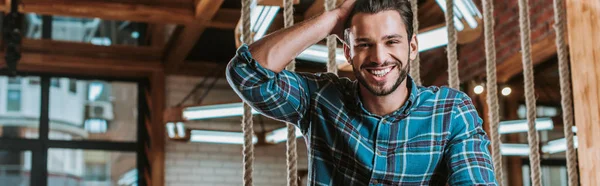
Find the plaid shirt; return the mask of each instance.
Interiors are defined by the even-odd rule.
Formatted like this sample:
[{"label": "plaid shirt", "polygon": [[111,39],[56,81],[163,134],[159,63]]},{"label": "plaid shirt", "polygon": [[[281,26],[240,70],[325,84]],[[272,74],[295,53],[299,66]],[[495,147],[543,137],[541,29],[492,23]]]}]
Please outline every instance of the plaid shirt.
[{"label": "plaid shirt", "polygon": [[278,120],[292,123],[299,127],[307,141],[309,160],[309,185],[492,185],[496,185],[491,158],[488,150],[489,140],[482,128],[480,119],[469,97],[460,91],[444,87],[417,87],[411,78],[407,78],[410,95],[405,104],[395,112],[384,116],[379,116],[371,113],[364,108],[359,97],[357,82],[328,73],[315,74],[284,71],[276,73],[260,66],[252,57],[246,45],[238,49],[236,55],[229,64],[226,71],[228,81],[236,93],[262,114]]}]

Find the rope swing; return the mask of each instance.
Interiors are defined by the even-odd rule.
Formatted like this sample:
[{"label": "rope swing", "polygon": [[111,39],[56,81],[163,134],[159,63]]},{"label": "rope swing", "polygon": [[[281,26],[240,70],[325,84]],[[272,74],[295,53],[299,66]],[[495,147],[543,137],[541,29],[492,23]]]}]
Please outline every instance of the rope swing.
[{"label": "rope swing", "polygon": [[[287,159],[287,176],[288,174],[287,180],[288,186],[297,186],[298,184],[297,179],[298,181],[297,166],[297,151],[296,138],[295,134],[296,132],[296,127],[290,123],[286,123],[287,129],[286,155]],[[293,13],[294,13],[292,0],[283,0],[284,8],[284,25],[286,28],[292,26],[294,23],[294,18]],[[286,66],[286,70],[291,71],[295,71],[295,60],[292,60],[292,62]]]},{"label": "rope swing", "polygon": [[[252,177],[254,154],[254,146],[252,140],[254,135],[252,115],[251,110],[252,108],[246,103],[244,103],[243,108],[244,112],[242,122],[242,128],[244,140],[243,151],[243,186],[252,186]],[[252,0],[242,0],[242,32],[243,42],[248,45],[253,42],[253,38],[251,32],[251,17],[250,19],[251,12]]]},{"label": "rope swing", "polygon": [[499,185],[499,186],[503,186],[503,175],[502,156],[500,150],[501,138],[498,131],[499,125],[499,108],[497,91],[496,58],[496,54],[494,33],[493,24],[494,26],[493,11],[493,0],[483,0],[482,3],[483,8],[484,24],[485,50],[486,56],[487,96],[486,102],[489,109],[488,115],[490,124],[490,135],[492,147],[492,156],[494,167],[495,176]]}]

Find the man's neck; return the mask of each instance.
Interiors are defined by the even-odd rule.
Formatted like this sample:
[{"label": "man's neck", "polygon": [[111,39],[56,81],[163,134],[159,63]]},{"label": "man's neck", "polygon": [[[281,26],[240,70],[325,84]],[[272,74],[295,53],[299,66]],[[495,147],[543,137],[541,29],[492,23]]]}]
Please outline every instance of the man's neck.
[{"label": "man's neck", "polygon": [[360,85],[359,91],[360,91],[361,100],[365,108],[370,112],[377,115],[382,116],[389,114],[397,110],[402,107],[405,103],[409,96],[409,91],[407,87],[407,80],[404,80],[395,91],[388,95],[384,96],[376,96],[367,90],[364,86]]}]

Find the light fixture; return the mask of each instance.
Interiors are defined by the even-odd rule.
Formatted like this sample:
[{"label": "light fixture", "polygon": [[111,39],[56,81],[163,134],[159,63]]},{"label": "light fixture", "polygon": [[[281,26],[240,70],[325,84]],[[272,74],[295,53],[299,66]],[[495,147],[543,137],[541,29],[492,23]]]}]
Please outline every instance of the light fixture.
[{"label": "light fixture", "polygon": [[140,36],[139,32],[135,31],[131,33],[131,37],[135,39],[139,38],[139,34]]},{"label": "light fixture", "polygon": [[[552,154],[566,151],[567,147],[567,145],[566,138],[562,138],[560,139],[549,141],[547,145],[542,146],[542,152]],[[573,141],[575,149],[576,148],[578,147],[578,141],[577,136],[573,136]]]},{"label": "light fixture", "polygon": [[167,133],[169,137],[169,138],[178,140],[185,139],[186,139],[186,131],[185,126],[183,122],[175,122],[177,123],[172,122],[168,122],[166,125]]},{"label": "light fixture", "polygon": [[[243,133],[239,132],[229,132],[219,131],[199,130],[191,130],[190,136],[190,142],[216,143],[225,144],[243,144],[244,140],[243,135]],[[252,140],[253,144],[257,143],[258,140],[256,136],[253,136]]]},{"label": "light fixture", "polygon": [[[296,57],[299,59],[316,62],[327,63],[328,61],[328,50],[327,46],[321,45],[312,45]],[[339,48],[336,48],[336,62],[339,64],[347,62],[347,61],[344,55],[343,49]]]},{"label": "light fixture", "polygon": [[[499,127],[498,132],[501,134],[515,133],[526,132],[528,131],[528,127],[527,120],[513,120],[511,121],[503,121],[499,123]],[[535,129],[539,131],[544,130],[552,130],[554,126],[553,121],[549,118],[537,118],[535,121],[536,125]]]},{"label": "light fixture", "polygon": [[[183,110],[183,119],[188,120],[196,120],[227,117],[237,116],[241,116],[243,113],[243,103],[232,103],[228,104],[214,105],[206,106],[188,107]],[[252,114],[259,114],[256,110],[252,109]]]},{"label": "light fixture", "polygon": [[254,34],[254,40],[258,40],[263,37],[266,33],[267,30],[270,26],[278,12],[280,8],[279,6],[262,6],[258,5],[258,7],[255,2],[253,2],[251,8],[252,8],[251,12],[251,29]]},{"label": "light fixture", "polygon": [[448,41],[448,38],[447,29],[445,26],[439,28],[417,34],[417,39],[419,42],[418,48],[419,47],[418,51],[421,52],[436,48],[447,45]]},{"label": "light fixture", "polygon": [[473,88],[474,93],[479,95],[479,94],[483,93],[484,89],[485,88],[481,85],[478,85],[474,87],[474,90]]},{"label": "light fixture", "polygon": [[[276,144],[287,140],[287,133],[288,135],[287,127],[282,127],[284,128],[277,129],[270,132],[266,133],[266,142]],[[297,137],[301,137],[302,135],[301,131],[296,126],[295,135]]]},{"label": "light fixture", "polygon": [[501,154],[507,156],[528,156],[530,151],[528,144],[501,144],[500,147]]},{"label": "light fixture", "polygon": [[505,87],[501,90],[501,94],[505,96],[507,96],[511,94],[512,90],[510,87]]}]

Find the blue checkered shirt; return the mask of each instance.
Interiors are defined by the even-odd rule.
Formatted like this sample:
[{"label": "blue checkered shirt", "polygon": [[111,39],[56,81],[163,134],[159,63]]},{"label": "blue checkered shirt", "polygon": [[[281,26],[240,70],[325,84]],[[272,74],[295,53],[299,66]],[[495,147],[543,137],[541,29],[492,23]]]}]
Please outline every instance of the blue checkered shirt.
[{"label": "blue checkered shirt", "polygon": [[357,82],[328,73],[316,74],[285,71],[277,73],[262,67],[252,57],[246,45],[242,45],[226,69],[227,80],[237,94],[262,114],[278,120],[295,124],[303,132],[308,148],[309,168],[308,185],[447,185],[496,185],[491,157],[488,149],[489,141],[481,125],[482,121],[479,117],[469,97],[462,92],[445,87],[417,87],[411,78],[407,78],[410,95],[405,104],[395,112],[384,116],[379,116],[371,113],[364,108],[359,97]]}]

